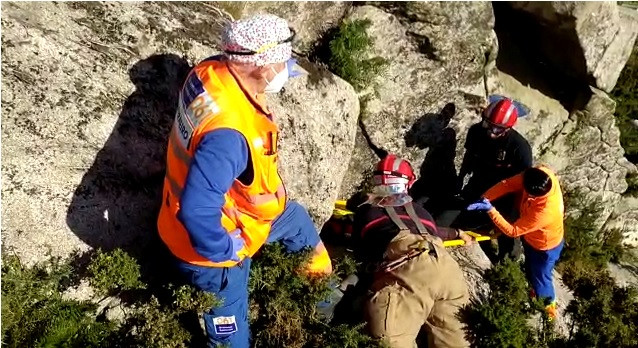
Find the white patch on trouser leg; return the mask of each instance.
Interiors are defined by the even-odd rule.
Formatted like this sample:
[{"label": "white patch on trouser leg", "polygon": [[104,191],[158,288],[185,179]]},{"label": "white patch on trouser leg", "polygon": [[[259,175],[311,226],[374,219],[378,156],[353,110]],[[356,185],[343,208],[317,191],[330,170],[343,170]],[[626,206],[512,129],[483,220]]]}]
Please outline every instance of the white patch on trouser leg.
[{"label": "white patch on trouser leg", "polygon": [[237,332],[237,326],[235,316],[229,316],[227,317],[214,317],[213,322],[215,334],[221,335],[230,334]]}]

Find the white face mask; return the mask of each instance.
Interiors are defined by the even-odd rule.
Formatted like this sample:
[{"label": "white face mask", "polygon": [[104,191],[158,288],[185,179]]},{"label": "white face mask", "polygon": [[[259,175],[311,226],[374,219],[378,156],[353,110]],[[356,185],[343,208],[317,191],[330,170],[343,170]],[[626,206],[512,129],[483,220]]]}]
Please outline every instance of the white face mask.
[{"label": "white face mask", "polygon": [[267,85],[264,91],[266,93],[278,93],[283,87],[287,81],[289,77],[289,72],[286,66],[281,72],[277,73],[275,69],[272,66],[271,68],[276,74],[272,81],[268,81],[266,78]]}]

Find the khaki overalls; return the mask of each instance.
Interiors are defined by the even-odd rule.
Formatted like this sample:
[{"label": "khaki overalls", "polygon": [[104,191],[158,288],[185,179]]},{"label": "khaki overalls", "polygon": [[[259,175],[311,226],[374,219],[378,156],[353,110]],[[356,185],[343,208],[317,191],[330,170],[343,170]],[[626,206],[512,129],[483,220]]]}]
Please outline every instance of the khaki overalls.
[{"label": "khaki overalls", "polygon": [[381,338],[393,348],[416,347],[416,338],[423,326],[428,333],[428,347],[470,347],[464,336],[463,325],[457,317],[458,310],[469,302],[468,290],[461,270],[456,262],[444,248],[441,239],[429,234],[415,212],[412,203],[407,203],[404,208],[419,230],[419,234],[414,233],[407,228],[392,207],[385,207],[386,211],[393,222],[399,227],[400,231],[387,247],[384,261],[375,273],[371,289],[372,297],[368,299],[365,308],[366,319],[370,333],[375,337]]}]

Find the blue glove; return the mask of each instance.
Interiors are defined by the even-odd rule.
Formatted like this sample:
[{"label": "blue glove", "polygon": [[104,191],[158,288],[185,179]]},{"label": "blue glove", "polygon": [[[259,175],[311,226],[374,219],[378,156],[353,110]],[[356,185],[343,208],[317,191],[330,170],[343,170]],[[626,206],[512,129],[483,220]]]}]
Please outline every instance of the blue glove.
[{"label": "blue glove", "polygon": [[291,78],[296,77],[301,75],[303,74],[299,71],[294,69],[297,64],[297,60],[293,58],[290,58],[286,63],[290,79]]},{"label": "blue glove", "polygon": [[243,238],[241,236],[241,232],[238,228],[229,234],[231,238],[232,244],[232,251],[233,255],[231,258],[232,261],[238,262],[242,260],[238,254],[238,252],[244,248],[245,242]]},{"label": "blue glove", "polygon": [[485,198],[482,198],[482,199],[476,202],[469,205],[466,209],[466,210],[471,211],[488,211],[492,209],[493,207],[489,200]]}]

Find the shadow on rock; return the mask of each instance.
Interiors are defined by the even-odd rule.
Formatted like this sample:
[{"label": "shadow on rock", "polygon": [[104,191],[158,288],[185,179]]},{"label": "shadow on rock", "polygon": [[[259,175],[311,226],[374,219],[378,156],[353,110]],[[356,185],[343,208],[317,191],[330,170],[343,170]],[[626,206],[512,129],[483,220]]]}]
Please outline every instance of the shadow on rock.
[{"label": "shadow on rock", "polygon": [[[496,65],[499,70],[512,76],[524,85],[537,89],[545,95],[557,100],[569,111],[582,109],[591,95],[588,85],[594,81],[582,81],[583,76],[587,76],[587,66],[583,51],[579,44],[580,40],[574,33],[540,23],[538,19],[524,11],[513,9],[510,3],[500,3],[494,2],[493,7],[495,18],[495,31],[498,37],[499,49]],[[552,57],[545,56],[542,52],[556,52]],[[571,66],[570,71],[563,66]],[[570,19],[566,17],[565,22],[569,23]]]},{"label": "shadow on rock", "polygon": [[420,168],[419,178],[412,187],[411,194],[416,200],[428,198],[425,206],[434,216],[439,208],[445,207],[440,204],[445,202],[457,193],[456,187],[457,175],[454,162],[457,142],[455,130],[449,127],[450,121],[456,113],[456,105],[448,102],[439,113],[428,113],[418,119],[404,137],[407,147],[416,147],[420,149],[429,149]]},{"label": "shadow on rock", "polygon": [[142,267],[143,278],[147,278],[151,269],[161,269],[163,263],[170,264],[170,256],[159,239],[156,229],[156,220],[161,200],[162,183],[165,170],[165,158],[167,139],[176,110],[179,90],[190,68],[186,60],[170,53],[152,56],[136,63],[129,71],[129,76],[137,89],[125,101],[118,119],[108,139],[75,191],[67,213],[67,224],[78,237],[94,249],[101,248],[107,251],[119,247],[135,258]]}]

